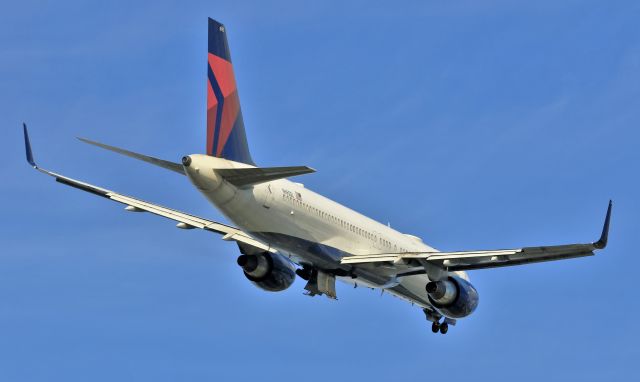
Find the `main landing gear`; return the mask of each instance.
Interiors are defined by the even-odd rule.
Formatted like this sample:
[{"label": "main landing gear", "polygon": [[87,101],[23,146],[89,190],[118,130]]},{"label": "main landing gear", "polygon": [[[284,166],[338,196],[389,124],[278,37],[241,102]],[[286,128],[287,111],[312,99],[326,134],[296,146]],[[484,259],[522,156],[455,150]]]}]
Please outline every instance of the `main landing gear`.
[{"label": "main landing gear", "polygon": [[438,331],[442,334],[446,334],[448,331],[448,324],[446,321],[440,324],[437,322],[433,322],[432,325],[432,331],[433,333],[437,333]]},{"label": "main landing gear", "polygon": [[439,321],[443,318],[440,313],[428,309],[424,309],[423,312],[425,313],[426,319],[432,323],[431,329],[433,333],[437,333],[446,334],[449,329],[449,325],[455,325],[456,320],[449,318],[445,317],[441,322]]}]

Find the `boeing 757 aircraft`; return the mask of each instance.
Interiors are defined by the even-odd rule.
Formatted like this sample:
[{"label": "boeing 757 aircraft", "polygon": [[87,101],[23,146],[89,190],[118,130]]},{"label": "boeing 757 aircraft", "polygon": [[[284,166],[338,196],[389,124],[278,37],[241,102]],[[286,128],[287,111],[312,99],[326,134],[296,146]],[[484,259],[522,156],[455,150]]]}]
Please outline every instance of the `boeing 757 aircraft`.
[{"label": "boeing 757 aircraft", "polygon": [[307,166],[278,167],[259,167],[254,162],[248,146],[225,28],[220,22],[208,19],[207,113],[206,154],[193,154],[182,157],[181,163],[164,160],[81,138],[83,142],[161,167],[186,177],[208,200],[232,222],[232,226],[158,205],[45,170],[35,163],[26,125],[23,125],[27,160],[31,166],[61,183],[125,205],[125,210],[133,212],[148,212],[177,222],[177,227],[183,229],[202,229],[222,236],[223,240],[236,242],[240,253],[237,261],[247,279],[265,291],[283,291],[292,285],[296,275],[307,281],[304,288],[309,296],[323,295],[336,300],[336,279],[357,285],[380,289],[420,307],[431,324],[433,332],[445,334],[456,320],[470,315],[478,307],[479,295],[465,271],[587,256],[606,247],[612,206],[609,201],[601,237],[593,243],[518,248],[512,249],[441,252],[424,243],[419,237],[402,233],[322,196],[287,178],[315,172]]}]

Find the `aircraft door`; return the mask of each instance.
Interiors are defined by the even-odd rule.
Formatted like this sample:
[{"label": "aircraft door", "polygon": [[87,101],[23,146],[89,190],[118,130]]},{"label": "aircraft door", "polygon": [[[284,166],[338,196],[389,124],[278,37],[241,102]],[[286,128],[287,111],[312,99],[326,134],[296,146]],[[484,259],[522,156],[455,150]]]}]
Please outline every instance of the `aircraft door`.
[{"label": "aircraft door", "polygon": [[380,250],[382,249],[380,234],[379,233],[374,231],[374,238],[373,245],[375,249]]},{"label": "aircraft door", "polygon": [[275,188],[276,187],[271,184],[267,184],[264,191],[263,200],[263,207],[270,209],[273,204]]}]

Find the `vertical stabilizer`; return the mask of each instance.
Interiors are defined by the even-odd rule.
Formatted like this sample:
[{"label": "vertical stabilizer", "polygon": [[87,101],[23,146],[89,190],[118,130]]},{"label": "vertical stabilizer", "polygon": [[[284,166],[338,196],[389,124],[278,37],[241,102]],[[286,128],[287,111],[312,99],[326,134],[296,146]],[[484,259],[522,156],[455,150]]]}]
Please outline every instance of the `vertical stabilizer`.
[{"label": "vertical stabilizer", "polygon": [[249,151],[231,59],[225,28],[222,24],[212,19],[208,19],[208,62],[207,69],[208,73],[207,90],[207,134],[206,151],[209,155],[249,164],[254,164]]}]

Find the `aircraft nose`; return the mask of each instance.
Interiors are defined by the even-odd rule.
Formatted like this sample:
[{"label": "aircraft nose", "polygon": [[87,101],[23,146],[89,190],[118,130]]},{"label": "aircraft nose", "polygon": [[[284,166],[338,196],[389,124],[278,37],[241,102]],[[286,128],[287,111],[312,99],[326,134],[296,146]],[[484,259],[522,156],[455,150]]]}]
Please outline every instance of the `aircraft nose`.
[{"label": "aircraft nose", "polygon": [[183,156],[182,159],[182,163],[185,167],[189,167],[192,161],[192,160],[190,156]]}]

